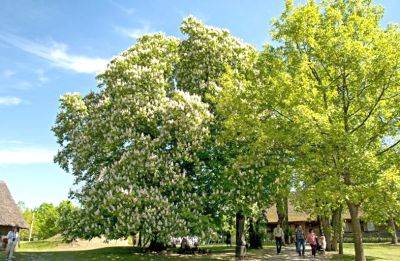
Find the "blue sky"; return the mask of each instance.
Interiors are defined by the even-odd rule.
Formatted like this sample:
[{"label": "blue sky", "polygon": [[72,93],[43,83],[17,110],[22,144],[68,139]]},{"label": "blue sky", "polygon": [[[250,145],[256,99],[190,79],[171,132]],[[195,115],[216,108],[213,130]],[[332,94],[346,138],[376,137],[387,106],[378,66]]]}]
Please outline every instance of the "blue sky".
[{"label": "blue sky", "polygon": [[[50,129],[55,120],[59,97],[66,92],[78,92],[85,93],[96,88],[95,74],[103,68],[109,59],[135,43],[135,39],[142,34],[162,31],[169,35],[180,37],[179,26],[183,18],[191,14],[208,24],[229,29],[232,33],[259,48],[269,39],[270,21],[272,17],[278,17],[284,6],[284,1],[275,0],[239,1],[186,1],[130,1],[118,0],[86,1],[43,1],[2,0],[0,12],[0,179],[7,183],[16,201],[23,201],[32,208],[43,202],[57,203],[66,198],[73,181],[72,176],[64,172],[51,161],[57,149],[55,139]],[[384,6],[386,10],[383,25],[392,22],[399,22],[400,1],[394,0],[376,1],[375,2]]]}]

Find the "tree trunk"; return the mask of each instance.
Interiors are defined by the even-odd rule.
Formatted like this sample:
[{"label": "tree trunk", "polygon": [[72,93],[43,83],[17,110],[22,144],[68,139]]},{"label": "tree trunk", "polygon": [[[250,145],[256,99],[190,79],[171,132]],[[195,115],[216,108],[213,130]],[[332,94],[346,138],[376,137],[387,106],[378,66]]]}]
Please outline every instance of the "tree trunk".
[{"label": "tree trunk", "polygon": [[231,245],[232,244],[231,233],[229,230],[226,234],[226,238],[225,242],[227,245]]},{"label": "tree trunk", "polygon": [[332,221],[333,233],[331,245],[331,250],[333,251],[337,251],[338,249],[338,242],[340,242],[340,234],[344,232],[343,231],[342,226],[343,228],[342,221],[342,207],[338,207],[340,208],[334,210],[332,214]]},{"label": "tree trunk", "polygon": [[391,243],[394,244],[398,244],[397,231],[395,222],[393,218],[389,220],[389,224],[392,238]]},{"label": "tree trunk", "polygon": [[132,241],[132,246],[135,247],[137,243],[136,237],[137,233],[133,232],[130,233],[130,234]]},{"label": "tree trunk", "polygon": [[286,197],[281,197],[276,200],[276,206],[278,219],[278,223],[282,228],[284,232],[284,242],[290,243],[289,231],[288,218],[288,198]]},{"label": "tree trunk", "polygon": [[259,232],[258,229],[258,221],[256,222],[254,222],[254,218],[250,218],[249,221],[250,222],[249,227],[249,248],[254,249],[261,249],[262,247],[261,237]]},{"label": "tree trunk", "polygon": [[154,236],[151,240],[149,245],[148,250],[158,252],[160,252],[166,249],[167,248],[165,244],[161,242],[158,241],[157,236]]},{"label": "tree trunk", "polygon": [[289,233],[289,224],[288,217],[289,219],[288,206],[288,196],[284,197],[284,201],[285,215],[283,227],[285,232],[285,242],[288,244],[292,243],[291,242],[291,235]]},{"label": "tree trunk", "polygon": [[338,252],[341,256],[342,255],[344,254],[343,245],[343,232],[339,234],[339,248]]},{"label": "tree trunk", "polygon": [[138,247],[142,247],[142,233],[140,230],[139,232]]},{"label": "tree trunk", "polygon": [[352,229],[354,241],[355,253],[355,260],[358,261],[366,261],[366,260],[363,247],[362,230],[359,218],[359,210],[358,206],[350,202],[347,203],[348,206],[351,218]]},{"label": "tree trunk", "polygon": [[244,229],[245,225],[245,219],[244,215],[240,212],[237,212],[236,215],[236,249],[235,254],[237,258],[241,259],[245,257],[246,248],[245,237]]}]

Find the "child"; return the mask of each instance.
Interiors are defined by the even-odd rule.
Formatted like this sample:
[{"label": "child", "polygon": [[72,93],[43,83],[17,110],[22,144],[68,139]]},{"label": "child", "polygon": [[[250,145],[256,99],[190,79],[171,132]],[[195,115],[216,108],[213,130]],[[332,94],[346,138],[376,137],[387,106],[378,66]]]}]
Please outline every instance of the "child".
[{"label": "child", "polygon": [[317,237],[314,232],[313,229],[310,229],[308,234],[307,237],[307,242],[310,244],[312,252],[312,256],[314,257],[316,256],[317,244]]},{"label": "child", "polygon": [[321,250],[325,255],[326,245],[326,239],[323,233],[322,233],[319,239],[319,243],[321,248]]}]

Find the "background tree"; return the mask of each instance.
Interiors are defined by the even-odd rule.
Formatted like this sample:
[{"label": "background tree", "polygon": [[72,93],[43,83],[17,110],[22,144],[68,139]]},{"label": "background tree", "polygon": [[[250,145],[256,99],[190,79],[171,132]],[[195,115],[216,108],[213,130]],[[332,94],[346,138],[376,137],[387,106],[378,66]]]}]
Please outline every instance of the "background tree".
[{"label": "background tree", "polygon": [[33,235],[39,239],[46,239],[54,236],[60,232],[58,224],[59,224],[59,220],[60,216],[56,206],[50,203],[42,203],[41,205],[33,210],[35,213],[35,217],[33,231]]},{"label": "background tree", "polygon": [[[18,207],[24,219],[29,226],[30,226],[32,221],[33,215],[33,211],[27,207],[25,203],[21,201],[20,200],[17,204]],[[25,229],[21,229],[23,230],[20,230],[20,236],[21,240],[28,240],[29,238],[29,230]]]},{"label": "background tree", "polygon": [[59,214],[59,218],[58,223],[59,232],[65,242],[71,242],[82,236],[83,227],[81,221],[84,220],[81,209],[73,205],[71,201],[65,200],[58,205],[57,210]]},{"label": "background tree", "polygon": [[392,237],[392,244],[398,244],[397,232],[400,221],[400,174],[398,166],[393,166],[384,173],[377,182],[376,188],[366,201],[363,207],[364,216],[363,219],[370,221],[377,225],[386,226]]},{"label": "background tree", "polygon": [[[221,173],[224,178],[224,198],[230,203],[226,204],[239,214],[243,223],[246,216],[251,220],[251,228],[264,218],[263,213],[269,206],[274,195],[278,195],[277,191],[284,191],[276,188],[289,188],[280,171],[284,169],[288,159],[280,146],[279,140],[271,141],[269,130],[273,130],[277,125],[272,126],[271,119],[267,110],[268,101],[256,99],[261,95],[257,86],[259,75],[256,65],[258,57],[253,63],[253,68],[251,72],[244,73],[234,69],[228,70],[221,79],[221,90],[218,97],[217,110],[218,114],[223,116],[221,131],[217,142],[229,149],[230,155],[226,163],[225,171]],[[251,229],[253,237],[257,229]],[[251,247],[260,248],[260,244]],[[259,240],[252,239],[253,243]],[[281,183],[277,178],[281,177]]]}]

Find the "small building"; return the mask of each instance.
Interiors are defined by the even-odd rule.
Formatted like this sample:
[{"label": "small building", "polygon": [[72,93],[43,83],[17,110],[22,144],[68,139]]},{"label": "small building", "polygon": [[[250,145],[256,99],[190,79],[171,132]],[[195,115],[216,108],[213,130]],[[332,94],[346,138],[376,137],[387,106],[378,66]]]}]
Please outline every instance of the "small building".
[{"label": "small building", "polygon": [[0,180],[0,239],[1,237],[0,246],[1,250],[3,240],[2,240],[12,228],[14,225],[21,229],[27,229],[28,226],[24,219],[9,190],[5,182]]},{"label": "small building", "polygon": [[[307,234],[310,228],[314,229],[316,234],[320,234],[320,224],[317,218],[313,216],[306,212],[297,210],[295,208],[292,204],[288,203],[288,218],[289,228],[293,233],[298,225],[301,225],[303,229]],[[390,237],[386,226],[378,226],[370,222],[363,221],[362,217],[360,222],[362,227],[365,240],[369,241],[370,238],[379,242],[386,240]],[[272,233],[273,229],[277,226],[278,220],[276,205],[272,205],[267,211],[267,231],[271,236],[272,240]],[[351,218],[348,212],[346,210],[343,214],[344,228],[344,236],[345,240],[350,241],[352,240],[352,235]],[[397,233],[400,237],[400,230],[397,230]]]},{"label": "small building", "polygon": [[[295,228],[299,225],[301,225],[304,231],[308,231],[311,228],[318,232],[319,230],[319,223],[317,219],[313,217],[308,213],[303,211],[296,210],[292,204],[288,204],[288,221],[289,227],[291,231],[295,231]],[[272,234],[273,229],[277,226],[278,222],[278,218],[276,205],[272,205],[267,211],[267,222],[268,230],[267,232]]]}]

